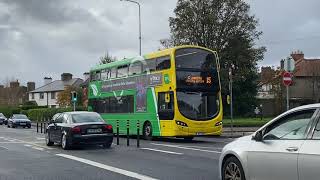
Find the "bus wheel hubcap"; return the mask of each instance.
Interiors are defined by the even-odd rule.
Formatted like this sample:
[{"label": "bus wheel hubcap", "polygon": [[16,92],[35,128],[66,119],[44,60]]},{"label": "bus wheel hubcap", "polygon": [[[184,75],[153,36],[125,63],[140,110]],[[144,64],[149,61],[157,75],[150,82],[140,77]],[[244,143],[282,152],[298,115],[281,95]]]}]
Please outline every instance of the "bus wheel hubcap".
[{"label": "bus wheel hubcap", "polygon": [[151,131],[151,127],[148,125],[147,124],[145,131],[145,135],[148,136],[150,135]]}]

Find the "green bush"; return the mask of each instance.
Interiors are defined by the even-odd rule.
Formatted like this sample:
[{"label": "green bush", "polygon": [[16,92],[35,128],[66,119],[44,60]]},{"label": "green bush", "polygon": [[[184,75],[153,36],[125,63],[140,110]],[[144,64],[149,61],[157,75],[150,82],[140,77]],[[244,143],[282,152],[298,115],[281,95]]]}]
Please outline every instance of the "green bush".
[{"label": "green bush", "polygon": [[45,108],[47,108],[47,106],[43,106],[31,105],[23,105],[19,107],[21,108],[21,110],[38,109]]},{"label": "green bush", "polygon": [[2,113],[8,118],[12,116],[14,114],[18,114],[22,111],[21,110],[20,108],[12,107],[0,107],[0,113]]},{"label": "green bush", "polygon": [[72,111],[72,108],[41,108],[39,109],[31,109],[27,111],[28,116],[30,120],[35,121],[47,121],[51,119],[52,119],[53,115],[55,115],[57,113],[68,112]]}]

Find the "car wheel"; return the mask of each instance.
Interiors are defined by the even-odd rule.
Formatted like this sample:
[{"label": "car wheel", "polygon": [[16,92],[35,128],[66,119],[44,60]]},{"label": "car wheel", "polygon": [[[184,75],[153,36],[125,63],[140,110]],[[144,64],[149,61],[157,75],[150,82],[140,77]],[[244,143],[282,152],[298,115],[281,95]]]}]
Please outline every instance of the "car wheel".
[{"label": "car wheel", "polygon": [[61,145],[64,150],[66,150],[70,149],[70,146],[67,135],[65,134],[62,135]]},{"label": "car wheel", "polygon": [[7,123],[7,127],[10,128],[10,125],[8,124]]},{"label": "car wheel", "polygon": [[46,145],[49,146],[55,145],[53,144],[55,143],[50,140],[50,134],[48,133],[46,133],[45,136]]},{"label": "car wheel", "polygon": [[103,148],[110,148],[112,144],[112,142],[108,142],[103,144]]},{"label": "car wheel", "polygon": [[148,140],[152,140],[152,126],[150,122],[146,122],[144,125],[143,130],[143,135],[144,139]]},{"label": "car wheel", "polygon": [[0,125],[3,125],[3,123],[0,123]]},{"label": "car wheel", "polygon": [[31,125],[26,126],[30,129],[31,127]]},{"label": "car wheel", "polygon": [[224,162],[222,172],[222,180],[245,180],[245,177],[243,169],[241,164],[239,160],[235,157],[230,157]]},{"label": "car wheel", "polygon": [[23,126],[24,129],[26,126]]},{"label": "car wheel", "polygon": [[16,127],[12,122],[11,124],[11,128],[16,128]]}]

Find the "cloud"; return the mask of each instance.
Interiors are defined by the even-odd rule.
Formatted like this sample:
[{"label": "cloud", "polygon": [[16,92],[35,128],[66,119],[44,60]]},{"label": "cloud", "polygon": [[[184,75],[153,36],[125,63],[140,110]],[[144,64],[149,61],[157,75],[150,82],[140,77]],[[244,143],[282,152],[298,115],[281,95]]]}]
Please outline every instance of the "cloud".
[{"label": "cloud", "polygon": [[[0,7],[0,82],[7,77],[14,77],[25,83],[29,81],[35,81],[38,86],[42,85],[42,77],[51,76],[55,79],[59,79],[62,72],[71,72],[77,77],[82,77],[82,74],[98,63],[100,57],[108,51],[112,55],[120,58],[138,55],[138,7],[133,3],[115,0],[39,0],[0,0]],[[319,14],[317,10],[320,1],[312,0],[305,2],[298,0],[279,0],[259,1],[247,0],[251,5],[252,11],[260,20],[260,28],[264,33],[261,40],[257,41],[257,45],[264,45],[269,49],[262,64],[277,64],[280,59],[289,55],[292,50],[299,49],[303,50],[307,56],[319,56],[317,45],[319,38],[315,37],[319,28]],[[168,20],[173,13],[177,0],[140,0],[141,8],[142,34],[142,53],[156,51],[160,46],[159,39],[170,37],[170,32]]]}]

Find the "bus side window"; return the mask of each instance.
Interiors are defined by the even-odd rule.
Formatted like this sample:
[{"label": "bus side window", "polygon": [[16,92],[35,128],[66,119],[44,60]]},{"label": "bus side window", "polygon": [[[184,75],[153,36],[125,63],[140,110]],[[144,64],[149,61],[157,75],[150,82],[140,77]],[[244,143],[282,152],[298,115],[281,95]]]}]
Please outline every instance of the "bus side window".
[{"label": "bus side window", "polygon": [[158,95],[158,109],[159,119],[162,120],[173,120],[174,116],[174,96],[173,92],[159,92]]},{"label": "bus side window", "polygon": [[143,73],[152,72],[156,70],[156,60],[154,59],[147,59],[145,62],[145,64],[143,64]]},{"label": "bus side window", "polygon": [[162,70],[169,69],[171,67],[170,60],[170,56],[162,56],[164,57],[160,57],[156,59],[156,70]]},{"label": "bus side window", "polygon": [[110,78],[116,78],[117,73],[117,69],[115,67],[111,69],[110,72]]},{"label": "bus side window", "polygon": [[132,75],[141,74],[142,69],[142,65],[141,62],[136,62],[132,64],[129,66],[129,75]]},{"label": "bus side window", "polygon": [[109,71],[109,69],[105,69],[101,70],[101,80],[105,80],[109,79],[108,75]]},{"label": "bus side window", "polygon": [[119,66],[117,70],[117,77],[123,77],[128,75],[128,65],[122,65],[124,66]]}]

